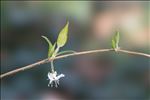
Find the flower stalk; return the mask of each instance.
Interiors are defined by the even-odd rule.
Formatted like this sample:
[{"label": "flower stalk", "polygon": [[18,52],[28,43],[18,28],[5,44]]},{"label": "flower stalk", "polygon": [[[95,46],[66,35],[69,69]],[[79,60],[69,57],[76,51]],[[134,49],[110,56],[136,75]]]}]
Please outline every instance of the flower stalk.
[{"label": "flower stalk", "polygon": [[54,66],[53,62],[54,64],[53,60],[49,63],[51,63],[51,72],[54,73]]}]

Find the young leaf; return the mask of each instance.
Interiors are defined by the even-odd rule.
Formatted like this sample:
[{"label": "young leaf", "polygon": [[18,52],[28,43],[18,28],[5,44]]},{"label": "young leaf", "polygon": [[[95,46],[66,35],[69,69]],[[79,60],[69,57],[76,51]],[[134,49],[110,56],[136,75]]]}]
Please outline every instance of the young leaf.
[{"label": "young leaf", "polygon": [[50,41],[46,36],[42,36],[42,38],[44,38],[48,44],[49,46],[49,50],[52,46],[52,43]]},{"label": "young leaf", "polygon": [[113,49],[114,49],[118,48],[119,42],[119,38],[120,38],[118,30],[115,35],[112,39],[112,44],[111,44]]},{"label": "young leaf", "polygon": [[115,37],[116,47],[119,43],[119,40],[120,36],[119,35],[119,31],[117,31],[115,35]]},{"label": "young leaf", "polygon": [[59,47],[57,47],[53,52],[52,57],[58,56],[57,55],[57,54],[59,51]]},{"label": "young leaf", "polygon": [[48,57],[51,57],[54,50],[52,49],[55,49],[55,45],[57,44],[52,45],[52,44],[49,39],[45,36],[42,36],[42,38],[44,38],[48,44],[49,48],[48,46]]},{"label": "young leaf", "polygon": [[113,49],[117,48],[116,47],[115,41],[113,39],[111,43],[113,44],[111,44]]},{"label": "young leaf", "polygon": [[58,34],[57,45],[58,47],[62,47],[66,44],[68,36],[67,37],[68,33],[68,29],[69,23],[68,21],[64,28],[60,31],[59,36]]},{"label": "young leaf", "polygon": [[49,49],[48,53],[48,57],[52,57],[53,54],[55,50],[56,44],[56,43],[51,47],[53,48]]}]

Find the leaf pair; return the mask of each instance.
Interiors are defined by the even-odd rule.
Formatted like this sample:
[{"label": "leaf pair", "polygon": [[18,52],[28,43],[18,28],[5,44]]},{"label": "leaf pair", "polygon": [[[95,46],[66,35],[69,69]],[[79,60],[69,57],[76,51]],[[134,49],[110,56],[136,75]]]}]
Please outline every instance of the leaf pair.
[{"label": "leaf pair", "polygon": [[115,35],[112,39],[111,44],[113,49],[118,49],[119,47],[119,39],[120,37],[119,32],[118,30],[115,34]]},{"label": "leaf pair", "polygon": [[[69,22],[67,22],[67,23],[64,27],[60,32],[58,36],[57,42],[54,43],[54,46],[49,39],[45,36],[42,36],[42,38],[44,38],[48,44],[49,48],[48,49],[48,57],[55,57],[56,56],[58,52],[60,47],[62,47],[66,44],[68,36],[68,32]],[[56,45],[57,43],[57,47],[56,49]]]}]

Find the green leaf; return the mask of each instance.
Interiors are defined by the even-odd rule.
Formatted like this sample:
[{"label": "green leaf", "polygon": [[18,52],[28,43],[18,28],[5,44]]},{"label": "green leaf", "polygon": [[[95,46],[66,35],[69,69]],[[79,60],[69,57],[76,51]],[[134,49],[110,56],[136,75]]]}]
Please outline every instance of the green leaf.
[{"label": "green leaf", "polygon": [[57,56],[62,55],[68,53],[66,54],[71,53],[77,53],[75,51],[71,50],[66,50],[68,51],[63,51],[58,53]]},{"label": "green leaf", "polygon": [[44,38],[48,44],[50,49],[52,47],[52,43],[50,41],[46,36],[42,36],[42,38]]},{"label": "green leaf", "polygon": [[117,46],[119,43],[119,37],[120,39],[119,31],[117,31],[115,35],[115,42]]},{"label": "green leaf", "polygon": [[56,57],[58,52],[59,52],[59,47],[57,47],[53,52],[52,57]]},{"label": "green leaf", "polygon": [[57,41],[57,45],[58,47],[62,47],[66,44],[68,36],[67,37],[68,33],[68,29],[69,23],[68,21],[64,28],[60,31]]},{"label": "green leaf", "polygon": [[113,39],[111,43],[113,44],[111,44],[113,49],[117,48],[116,47],[115,41]]},{"label": "green leaf", "polygon": [[54,53],[56,45],[56,43],[51,47],[53,48],[49,49],[48,53],[48,57],[52,57],[52,56]]},{"label": "green leaf", "polygon": [[49,48],[48,46],[48,57],[51,57],[53,50],[54,48],[55,50],[55,45],[57,44],[52,45],[52,44],[49,39],[45,36],[42,36],[42,38],[44,38],[48,44]]},{"label": "green leaf", "polygon": [[115,34],[115,35],[112,39],[112,43],[111,44],[113,49],[118,48],[120,36],[119,33],[119,32],[118,30]]}]

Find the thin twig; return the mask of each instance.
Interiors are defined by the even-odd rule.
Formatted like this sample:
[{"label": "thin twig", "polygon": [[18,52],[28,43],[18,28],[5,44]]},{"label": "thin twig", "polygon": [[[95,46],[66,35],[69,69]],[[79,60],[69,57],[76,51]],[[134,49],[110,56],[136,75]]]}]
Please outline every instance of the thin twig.
[{"label": "thin twig", "polygon": [[144,53],[131,51],[121,49],[117,51],[120,51],[118,52],[125,53],[133,55],[137,55],[146,57],[150,58],[150,55],[148,54],[146,54]]},{"label": "thin twig", "polygon": [[[37,62],[26,66],[24,67],[13,70],[0,75],[0,77],[1,79],[5,77],[10,75],[15,74],[22,71],[35,67],[39,65],[47,63],[57,59],[60,59],[72,56],[76,56],[80,55],[89,54],[97,53],[104,52],[114,51],[114,49],[101,49],[99,50],[93,50],[89,51],[77,52],[70,54],[69,54],[58,56],[54,58],[48,58]],[[117,52],[125,53],[128,54],[137,55],[150,58],[150,55],[148,54],[137,52],[130,51],[121,49],[118,49]]]}]

